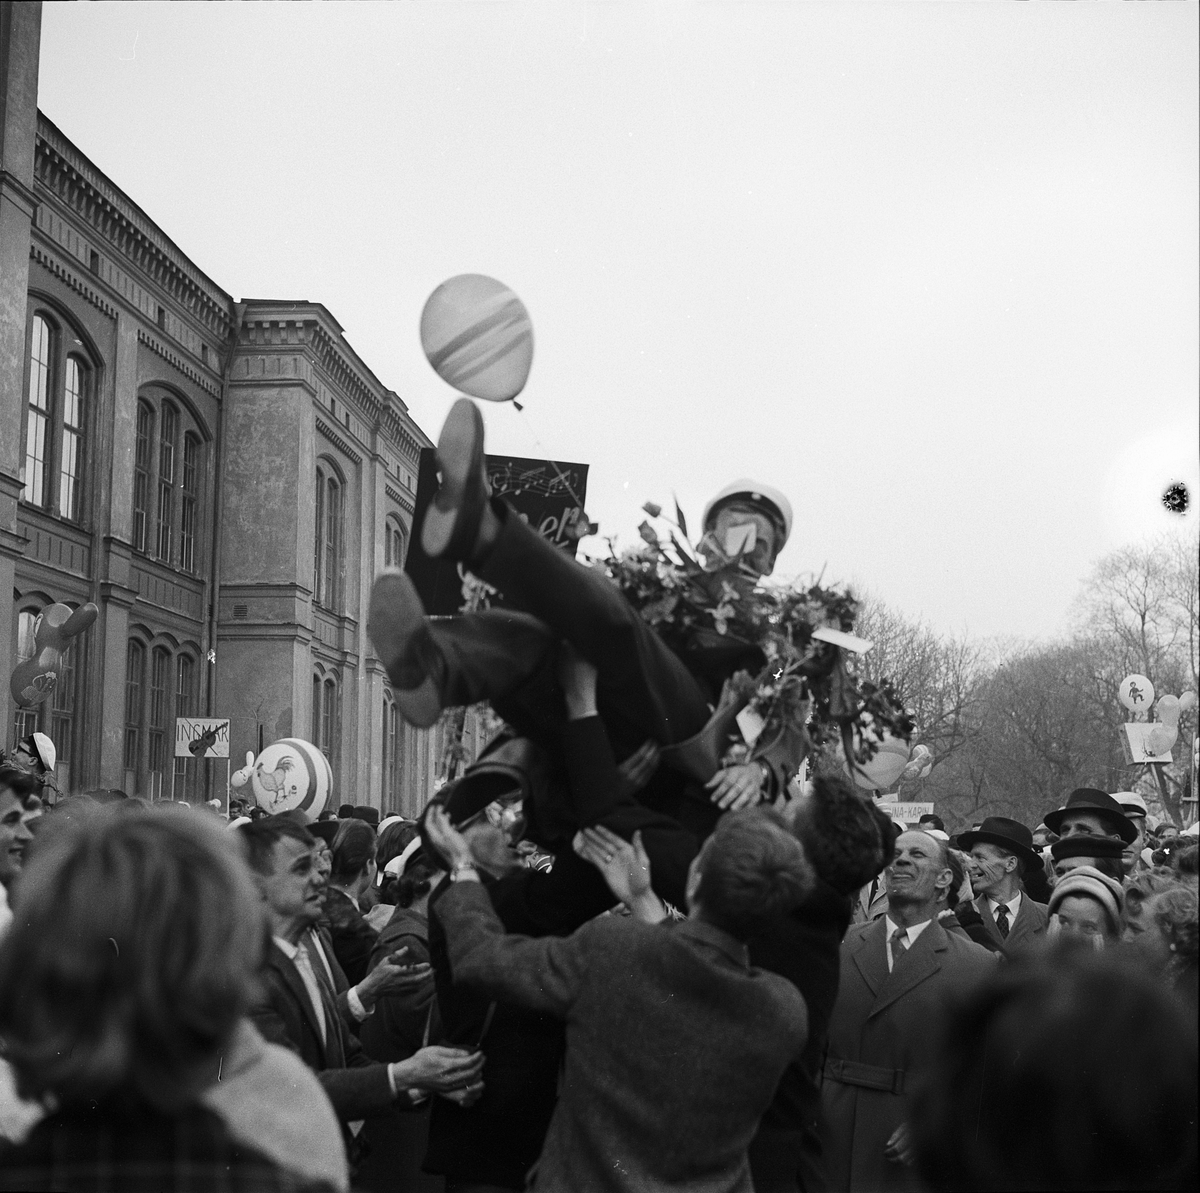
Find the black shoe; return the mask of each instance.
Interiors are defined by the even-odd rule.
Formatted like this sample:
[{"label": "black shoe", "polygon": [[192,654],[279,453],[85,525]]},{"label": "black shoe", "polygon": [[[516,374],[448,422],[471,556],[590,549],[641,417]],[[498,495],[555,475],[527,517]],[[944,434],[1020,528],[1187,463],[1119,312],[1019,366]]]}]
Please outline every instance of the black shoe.
[{"label": "black shoe", "polygon": [[439,650],[430,633],[421,600],[408,576],[404,572],[390,571],[380,576],[373,586],[368,613],[367,632],[393,687],[397,706],[406,721],[419,728],[427,728],[435,724],[443,709],[441,693],[445,666]]},{"label": "black shoe", "polygon": [[421,533],[422,548],[429,557],[469,562],[477,539],[483,510],[490,495],[484,459],[484,425],[478,409],[469,399],[462,398],[455,403],[446,419],[439,437],[437,455],[441,476],[441,484],[424,517]]}]

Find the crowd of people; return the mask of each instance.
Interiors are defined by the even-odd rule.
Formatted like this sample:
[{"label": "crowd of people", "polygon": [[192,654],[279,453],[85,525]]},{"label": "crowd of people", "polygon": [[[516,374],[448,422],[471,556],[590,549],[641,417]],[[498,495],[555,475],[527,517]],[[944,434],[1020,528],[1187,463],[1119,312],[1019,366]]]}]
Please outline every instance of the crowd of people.
[{"label": "crowd of people", "polygon": [[[349,804],[319,815],[152,805],[113,790],[65,796],[47,808],[37,767],[0,766],[0,1188],[57,1190],[552,1191],[833,1191],[1183,1188],[1197,1181],[1197,846],[1171,823],[1153,826],[1137,793],[1075,789],[1035,827],[992,815],[952,836],[937,816],[899,824],[833,765],[798,783],[780,741],[699,781],[664,763],[666,750],[704,729],[706,667],[670,653],[605,581],[547,545],[486,493],[479,418],[460,402],[438,441],[443,483],[423,537],[427,552],[460,560],[511,599],[513,606],[431,624],[403,575],[386,576],[372,598],[370,634],[410,720],[429,723],[446,707],[487,698],[507,725],[464,772],[434,792],[417,820]],[[748,483],[730,487],[704,516],[717,541],[731,528],[754,576],[767,574],[792,522],[778,495]]]}]

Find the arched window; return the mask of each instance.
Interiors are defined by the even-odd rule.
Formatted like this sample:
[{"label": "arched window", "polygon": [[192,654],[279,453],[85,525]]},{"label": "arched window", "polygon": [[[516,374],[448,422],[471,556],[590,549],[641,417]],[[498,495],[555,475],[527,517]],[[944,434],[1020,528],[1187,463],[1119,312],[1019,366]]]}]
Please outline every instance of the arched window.
[{"label": "arched window", "polygon": [[131,639],[127,644],[125,710],[124,767],[127,776],[134,775],[133,782],[127,777],[127,785],[135,785],[136,774],[139,769],[144,685],[145,681],[145,648],[139,640]]},{"label": "arched window", "polygon": [[204,440],[177,403],[150,390],[138,400],[134,468],[133,517],[133,544],[135,551],[155,557],[166,564],[194,574],[202,567],[201,553],[196,549],[201,532]]},{"label": "arched window", "polygon": [[340,687],[335,677],[318,671],[313,674],[313,686],[312,741],[326,756],[336,776],[338,761],[341,718]]},{"label": "arched window", "polygon": [[[175,717],[196,716],[195,660],[189,655],[181,653],[176,657],[175,690]],[[172,790],[174,798],[191,801],[197,798],[197,790],[201,760],[189,757],[174,759],[174,780]]]},{"label": "arched window", "polygon": [[168,737],[167,732],[168,718],[171,674],[171,654],[165,647],[156,647],[152,653],[149,695],[149,770],[151,774],[152,788],[161,796],[163,777],[166,770]]},{"label": "arched window", "polygon": [[382,806],[387,807],[398,807],[400,803],[401,786],[400,781],[400,764],[402,729],[397,706],[389,693],[385,692],[383,700],[383,752],[382,765],[383,795]]},{"label": "arched window", "polygon": [[318,465],[316,473],[314,583],[314,601],[330,611],[341,611],[342,523],[343,488],[339,479],[328,465]]},{"label": "arched window", "polygon": [[406,537],[405,532],[398,520],[390,515],[385,522],[385,567],[403,568],[406,553]]},{"label": "arched window", "polygon": [[93,370],[79,354],[66,352],[66,335],[46,313],[37,312],[32,315],[29,342],[29,367],[26,416],[24,501],[75,522],[83,520],[83,506],[86,429]]},{"label": "arched window", "polygon": [[[16,708],[14,741],[34,732],[43,732],[50,736],[56,747],[58,778],[64,789],[70,781],[72,763],[75,759],[75,728],[78,707],[83,689],[80,662],[84,657],[83,638],[75,638],[63,653],[56,684],[49,699],[35,705]],[[36,630],[40,609],[26,608],[17,613],[17,649],[15,662],[19,664],[34,656],[36,649]]]}]

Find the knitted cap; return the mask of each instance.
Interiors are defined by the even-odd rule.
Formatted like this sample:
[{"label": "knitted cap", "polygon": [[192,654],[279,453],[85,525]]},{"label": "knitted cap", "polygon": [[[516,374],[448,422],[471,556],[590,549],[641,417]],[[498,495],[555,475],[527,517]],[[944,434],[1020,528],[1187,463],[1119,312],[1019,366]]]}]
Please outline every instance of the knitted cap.
[{"label": "knitted cap", "polygon": [[1121,884],[1103,874],[1093,867],[1083,866],[1070,871],[1059,879],[1052,890],[1047,910],[1052,916],[1065,898],[1074,895],[1084,895],[1098,900],[1108,913],[1115,930],[1120,928],[1123,891]]}]

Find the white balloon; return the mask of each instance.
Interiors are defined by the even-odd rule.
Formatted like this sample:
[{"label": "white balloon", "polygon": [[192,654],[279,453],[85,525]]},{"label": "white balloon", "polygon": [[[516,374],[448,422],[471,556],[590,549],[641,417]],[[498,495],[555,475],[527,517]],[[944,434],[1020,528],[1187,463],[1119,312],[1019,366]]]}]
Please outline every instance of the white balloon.
[{"label": "white balloon", "polygon": [[1179,709],[1181,713],[1187,712],[1196,707],[1198,702],[1196,692],[1188,690],[1182,693],[1179,698]]},{"label": "white balloon", "polygon": [[1148,678],[1140,674],[1135,673],[1126,676],[1121,682],[1118,691],[1118,697],[1123,706],[1133,712],[1147,711],[1153,703],[1155,694],[1153,685]]},{"label": "white balloon", "polygon": [[901,776],[908,764],[909,746],[902,740],[888,736],[879,746],[875,754],[867,763],[857,764],[852,768],[847,764],[846,769],[858,786],[868,790],[884,790],[894,784]]}]

